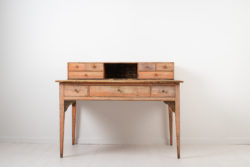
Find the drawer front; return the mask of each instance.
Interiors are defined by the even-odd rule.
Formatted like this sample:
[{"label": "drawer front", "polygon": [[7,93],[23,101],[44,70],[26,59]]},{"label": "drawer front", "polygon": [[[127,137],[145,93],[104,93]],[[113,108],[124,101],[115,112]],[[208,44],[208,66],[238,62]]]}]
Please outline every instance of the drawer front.
[{"label": "drawer front", "polygon": [[138,71],[155,71],[155,64],[153,63],[139,63],[138,66]]},{"label": "drawer front", "polygon": [[174,71],[174,63],[173,62],[169,62],[167,63],[157,63],[156,66],[156,71]]},{"label": "drawer front", "polygon": [[88,86],[76,85],[65,85],[64,88],[64,96],[69,97],[75,97],[88,96]]},{"label": "drawer front", "polygon": [[90,86],[90,96],[107,97],[105,96],[122,97],[133,97],[137,96],[142,97],[146,97],[150,96],[150,88],[146,86]]},{"label": "drawer front", "polygon": [[88,71],[103,71],[104,67],[103,63],[88,63],[86,64],[85,65],[85,70]]},{"label": "drawer front", "polygon": [[152,86],[151,95],[151,96],[158,97],[175,97],[175,86]]},{"label": "drawer front", "polygon": [[100,79],[104,78],[104,76],[103,72],[68,72],[68,79]]},{"label": "drawer front", "polygon": [[174,79],[174,72],[139,72],[138,74],[138,78],[141,79]]},{"label": "drawer front", "polygon": [[103,71],[104,68],[102,67],[104,66],[103,63],[69,63],[68,66],[68,71],[95,71],[93,72],[97,71],[101,71],[99,72]]},{"label": "drawer front", "polygon": [[85,69],[85,64],[81,63],[68,63],[68,71],[84,71]]}]

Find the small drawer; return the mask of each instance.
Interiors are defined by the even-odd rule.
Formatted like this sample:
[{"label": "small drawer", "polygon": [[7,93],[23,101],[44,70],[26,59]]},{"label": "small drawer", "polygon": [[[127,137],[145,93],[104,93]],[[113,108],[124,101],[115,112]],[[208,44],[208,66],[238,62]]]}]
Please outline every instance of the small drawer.
[{"label": "small drawer", "polygon": [[174,72],[140,72],[138,73],[139,77],[137,78],[142,79],[174,79]]},{"label": "small drawer", "polygon": [[103,71],[104,68],[102,67],[104,66],[103,63],[68,63],[68,71],[94,71],[92,72],[99,71]]},{"label": "small drawer", "polygon": [[103,63],[86,63],[85,66],[85,71],[103,71],[104,67]]},{"label": "small drawer", "polygon": [[69,70],[68,75],[68,79],[100,79],[104,78],[104,76],[103,72],[70,72]]},{"label": "small drawer", "polygon": [[85,64],[83,63],[68,63],[68,71],[84,71],[85,69]]},{"label": "small drawer", "polygon": [[150,88],[146,86],[90,86],[90,96],[104,97],[108,96],[115,97],[133,97],[137,96],[142,97],[146,97],[150,96]]},{"label": "small drawer", "polygon": [[156,66],[156,71],[174,71],[174,63],[173,62],[169,62],[167,63],[157,63]]},{"label": "small drawer", "polygon": [[64,96],[71,97],[75,97],[88,96],[88,86],[76,85],[65,85],[64,88]]},{"label": "small drawer", "polygon": [[152,86],[151,95],[151,96],[158,97],[175,97],[175,86]]},{"label": "small drawer", "polygon": [[153,63],[139,63],[138,66],[138,71],[155,71],[155,64]]}]

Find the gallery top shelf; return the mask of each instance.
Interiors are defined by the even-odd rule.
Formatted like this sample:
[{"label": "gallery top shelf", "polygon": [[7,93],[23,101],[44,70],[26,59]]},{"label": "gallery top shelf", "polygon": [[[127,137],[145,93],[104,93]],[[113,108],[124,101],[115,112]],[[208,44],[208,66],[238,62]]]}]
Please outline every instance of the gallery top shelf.
[{"label": "gallery top shelf", "polygon": [[174,63],[172,62],[141,62],[135,63],[131,62],[125,63],[127,62],[120,62],[116,63],[112,62],[104,62],[106,63],[100,62],[71,62],[69,63],[68,64],[68,79],[70,80],[97,79],[164,79],[173,80],[174,78]]}]

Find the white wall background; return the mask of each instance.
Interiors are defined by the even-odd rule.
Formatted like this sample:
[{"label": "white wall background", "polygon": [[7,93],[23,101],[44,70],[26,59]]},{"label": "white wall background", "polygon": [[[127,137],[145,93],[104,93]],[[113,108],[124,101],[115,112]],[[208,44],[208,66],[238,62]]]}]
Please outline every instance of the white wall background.
[{"label": "white wall background", "polygon": [[[181,88],[181,135],[183,143],[250,143],[250,64],[250,1],[244,0],[89,0],[0,0],[0,141],[49,142],[57,142],[59,135],[58,84],[53,81],[59,79],[66,79],[66,62],[74,61],[174,61],[176,65],[176,78],[186,81]],[[79,143],[164,143],[168,133],[166,109],[163,103],[157,102],[113,102],[78,102],[79,134]],[[71,112],[66,113],[66,141],[70,142],[71,132]]]}]

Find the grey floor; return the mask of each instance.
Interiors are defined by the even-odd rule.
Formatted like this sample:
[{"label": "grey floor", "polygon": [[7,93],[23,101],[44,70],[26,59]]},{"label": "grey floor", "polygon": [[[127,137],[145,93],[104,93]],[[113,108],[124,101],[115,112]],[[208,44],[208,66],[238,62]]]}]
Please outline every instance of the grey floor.
[{"label": "grey floor", "polygon": [[169,166],[174,167],[216,167],[250,167],[250,145],[182,145],[182,157],[179,161],[176,157],[176,147],[167,145],[77,145],[73,146],[69,144],[65,144],[65,155],[63,159],[59,158],[59,146],[55,144],[35,144],[13,143],[0,143],[0,167],[30,167],[28,166],[37,167],[67,167],[65,166],[74,167],[141,167],[165,167]]}]

